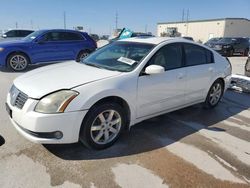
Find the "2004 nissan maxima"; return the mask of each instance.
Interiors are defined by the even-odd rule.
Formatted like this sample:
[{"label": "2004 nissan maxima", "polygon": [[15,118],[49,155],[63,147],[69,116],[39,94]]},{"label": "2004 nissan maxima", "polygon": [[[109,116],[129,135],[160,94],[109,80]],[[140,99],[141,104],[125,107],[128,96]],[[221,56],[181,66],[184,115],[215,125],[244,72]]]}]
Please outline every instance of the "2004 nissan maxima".
[{"label": "2004 nissan maxima", "polygon": [[230,83],[231,73],[231,65],[225,58],[205,46],[180,38],[169,38],[145,37],[143,38],[131,38],[115,42],[100,49],[88,56],[79,63],[73,61],[41,68],[27,73],[15,79],[7,98],[6,109],[15,128],[25,137],[34,142],[46,144],[72,143],[80,141],[90,148],[102,149],[112,145],[118,139],[122,130],[146,119],[202,102],[208,109],[216,106]]}]

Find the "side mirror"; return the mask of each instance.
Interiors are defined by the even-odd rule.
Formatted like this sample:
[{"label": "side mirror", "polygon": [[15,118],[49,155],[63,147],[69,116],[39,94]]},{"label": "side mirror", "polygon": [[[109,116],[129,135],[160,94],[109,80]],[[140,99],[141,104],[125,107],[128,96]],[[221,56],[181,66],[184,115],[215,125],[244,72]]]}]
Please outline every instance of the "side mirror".
[{"label": "side mirror", "polygon": [[145,73],[149,75],[160,74],[165,72],[165,68],[159,65],[151,65],[147,67],[146,66]]},{"label": "side mirror", "polygon": [[2,38],[7,38],[7,36],[8,35],[4,34],[3,33]]}]

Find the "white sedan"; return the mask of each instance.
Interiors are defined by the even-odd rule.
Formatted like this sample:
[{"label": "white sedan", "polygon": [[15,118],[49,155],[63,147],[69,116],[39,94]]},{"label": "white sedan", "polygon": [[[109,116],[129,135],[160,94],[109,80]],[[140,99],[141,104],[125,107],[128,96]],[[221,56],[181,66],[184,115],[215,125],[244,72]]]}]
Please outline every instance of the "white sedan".
[{"label": "white sedan", "polygon": [[117,41],[98,50],[78,63],[72,61],[40,68],[22,75],[15,80],[7,96],[6,109],[15,128],[25,137],[34,142],[46,144],[72,143],[80,141],[90,148],[101,149],[111,146],[118,139],[122,130],[127,129],[131,126],[146,119],[202,102],[206,108],[213,108],[218,104],[223,94],[229,85],[231,77],[231,65],[227,60],[216,52],[204,46],[185,39],[177,38],[138,37]]}]

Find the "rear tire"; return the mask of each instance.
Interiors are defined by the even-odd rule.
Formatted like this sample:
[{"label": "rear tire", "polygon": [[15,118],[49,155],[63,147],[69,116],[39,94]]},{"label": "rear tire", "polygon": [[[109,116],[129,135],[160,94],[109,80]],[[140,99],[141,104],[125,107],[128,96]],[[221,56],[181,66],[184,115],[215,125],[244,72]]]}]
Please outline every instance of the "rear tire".
[{"label": "rear tire", "polygon": [[77,57],[76,61],[79,62],[90,54],[90,52],[86,50],[82,50],[84,51],[80,51]]},{"label": "rear tire", "polygon": [[30,62],[29,59],[25,54],[21,53],[14,53],[10,55],[7,59],[7,67],[11,70],[17,72],[19,72],[25,70]]},{"label": "rear tire", "polygon": [[216,80],[218,81],[215,81],[209,90],[208,94],[207,95],[206,100],[203,105],[206,108],[210,109],[215,107],[216,106],[217,106],[221,99],[223,95],[224,90],[224,86],[221,80]]},{"label": "rear tire", "polygon": [[115,103],[104,103],[92,107],[89,111],[82,124],[80,132],[79,139],[83,144],[89,148],[94,149],[98,149],[98,150],[107,148],[114,144],[117,140],[126,124],[126,116],[124,111],[121,106]]},{"label": "rear tire", "polygon": [[242,55],[247,56],[248,56],[249,49],[248,48],[244,50],[244,54]]},{"label": "rear tire", "polygon": [[234,53],[234,50],[232,49],[228,52],[227,56],[230,57],[232,57]]}]

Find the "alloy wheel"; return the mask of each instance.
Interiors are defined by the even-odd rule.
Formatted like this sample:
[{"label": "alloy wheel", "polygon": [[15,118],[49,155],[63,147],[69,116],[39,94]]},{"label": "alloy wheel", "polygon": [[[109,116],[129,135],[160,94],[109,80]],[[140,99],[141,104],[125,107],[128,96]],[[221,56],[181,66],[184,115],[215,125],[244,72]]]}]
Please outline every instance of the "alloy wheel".
[{"label": "alloy wheel", "polygon": [[26,57],[25,57],[21,55],[15,55],[10,59],[9,63],[12,69],[17,70],[15,71],[20,71],[25,69],[26,68],[28,63]]},{"label": "alloy wheel", "polygon": [[120,115],[117,111],[113,110],[105,110],[98,115],[93,122],[90,129],[91,135],[92,140],[97,144],[107,144],[113,141],[118,135],[120,131],[122,123],[122,119]]},{"label": "alloy wheel", "polygon": [[215,105],[219,102],[222,92],[222,88],[220,83],[216,83],[212,88],[212,89],[209,95],[209,100],[210,104],[214,106]]},{"label": "alloy wheel", "polygon": [[87,52],[83,52],[80,56],[79,60],[80,58],[80,61],[89,55],[89,53]]}]

